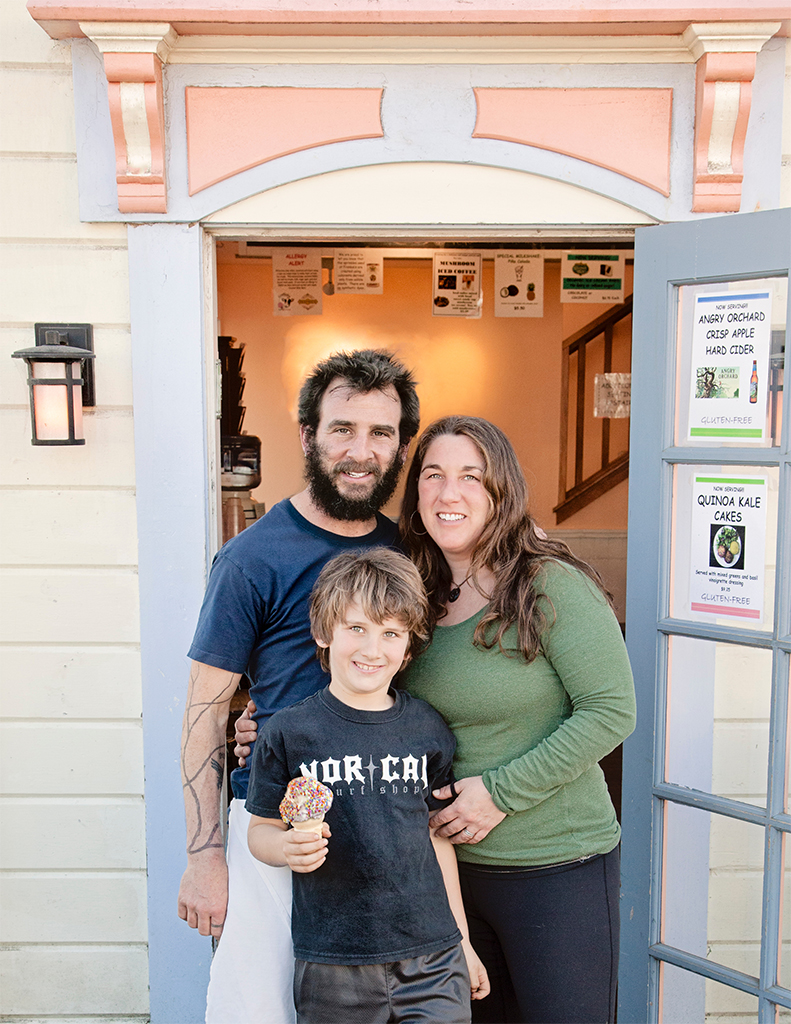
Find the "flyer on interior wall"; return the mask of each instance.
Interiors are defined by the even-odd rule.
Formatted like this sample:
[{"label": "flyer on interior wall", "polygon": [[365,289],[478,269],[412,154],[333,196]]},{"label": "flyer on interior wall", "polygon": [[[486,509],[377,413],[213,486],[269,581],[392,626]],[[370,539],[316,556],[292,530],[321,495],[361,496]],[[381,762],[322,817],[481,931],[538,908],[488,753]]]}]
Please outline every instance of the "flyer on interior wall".
[{"label": "flyer on interior wall", "polygon": [[765,543],[767,509],[766,494],[766,479],[762,477],[734,477],[701,475],[694,477],[691,541],[692,548],[690,594],[691,611],[732,616],[761,621],[764,589]]},{"label": "flyer on interior wall", "polygon": [[472,318],[480,318],[482,303],[481,276],[481,254],[464,250],[444,250],[433,252],[433,315]]},{"label": "flyer on interior wall", "polygon": [[765,438],[771,332],[771,292],[762,290],[753,292],[729,292],[697,295],[695,301],[692,341],[691,392],[688,438],[737,438],[746,443],[761,443]]},{"label": "flyer on interior wall", "polygon": [[320,315],[322,311],[322,265],[321,250],[317,248],[297,249],[273,249],[272,263],[273,267],[273,294],[274,316]]},{"label": "flyer on interior wall", "polygon": [[624,252],[582,252],[576,250],[561,253],[561,302],[612,303],[622,303],[624,299]]},{"label": "flyer on interior wall", "polygon": [[369,249],[335,249],[334,254],[334,293],[339,294],[362,294],[375,295],[383,293],[383,254],[381,250]]},{"label": "flyer on interior wall", "polygon": [[543,297],[544,251],[533,251],[495,251],[494,256],[494,316],[499,317],[543,317]]}]

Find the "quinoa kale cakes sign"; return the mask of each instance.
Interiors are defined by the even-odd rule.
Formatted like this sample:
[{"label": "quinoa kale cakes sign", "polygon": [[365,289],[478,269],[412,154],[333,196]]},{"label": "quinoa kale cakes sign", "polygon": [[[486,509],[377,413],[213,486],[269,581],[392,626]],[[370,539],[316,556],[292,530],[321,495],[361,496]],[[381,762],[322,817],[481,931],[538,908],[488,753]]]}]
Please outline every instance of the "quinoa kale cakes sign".
[{"label": "quinoa kale cakes sign", "polygon": [[762,617],[764,575],[766,519],[766,479],[757,476],[741,478],[702,475],[694,477],[692,525],[692,549],[690,598],[692,611],[740,617],[760,621]]},{"label": "quinoa kale cakes sign", "polygon": [[688,439],[738,439],[746,443],[760,443],[765,439],[771,326],[771,296],[769,291],[696,295],[692,347],[691,397]]}]

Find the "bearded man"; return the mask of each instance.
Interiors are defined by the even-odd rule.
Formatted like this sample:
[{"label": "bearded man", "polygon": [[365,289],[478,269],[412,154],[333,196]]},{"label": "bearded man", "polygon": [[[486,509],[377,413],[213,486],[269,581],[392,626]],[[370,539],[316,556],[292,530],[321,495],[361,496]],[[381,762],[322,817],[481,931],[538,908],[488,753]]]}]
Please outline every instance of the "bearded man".
[{"label": "bearded man", "polygon": [[206,1024],[293,1024],[295,1019],[291,989],[293,962],[290,932],[291,880],[289,868],[272,868],[254,859],[247,848],[248,813],[244,808],[249,768],[234,770],[226,859],[220,820],[220,796],[224,771],[228,709],[243,672],[249,677],[258,722],[321,689],[326,683],[309,630],[308,598],[323,564],[343,550],[395,544],[396,527],[379,511],[394,492],[410,441],[419,429],[419,405],[411,373],[388,352],[369,350],[335,354],[315,367],[300,390],[298,412],[307,483],[306,489],[274,506],[267,515],[224,545],[214,561],[190,654],[192,661],[182,737],[181,762],[187,824],[188,865],[181,881],[178,914],[203,935],[223,936],[213,959],[207,1002]]}]

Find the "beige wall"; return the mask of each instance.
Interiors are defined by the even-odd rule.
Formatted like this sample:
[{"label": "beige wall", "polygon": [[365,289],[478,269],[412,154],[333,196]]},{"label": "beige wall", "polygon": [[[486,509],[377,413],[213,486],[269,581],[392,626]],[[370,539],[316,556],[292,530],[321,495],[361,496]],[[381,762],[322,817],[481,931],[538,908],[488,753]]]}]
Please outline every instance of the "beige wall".
[{"label": "beige wall", "polygon": [[[23,0],[5,0],[0,17],[2,120],[0,186],[3,202],[0,253],[3,308],[0,330],[0,410],[2,463],[0,553],[0,619],[3,677],[0,699],[2,756],[0,859],[2,887],[0,981],[0,1011],[4,1019],[123,1021],[147,1018],[147,938],[136,535],[125,225],[81,225],[78,214],[70,45],[52,42],[27,14]],[[35,322],[91,322],[94,326],[97,408],[85,414],[85,447],[32,447],[24,362],[10,359],[13,350],[34,345]]]}]

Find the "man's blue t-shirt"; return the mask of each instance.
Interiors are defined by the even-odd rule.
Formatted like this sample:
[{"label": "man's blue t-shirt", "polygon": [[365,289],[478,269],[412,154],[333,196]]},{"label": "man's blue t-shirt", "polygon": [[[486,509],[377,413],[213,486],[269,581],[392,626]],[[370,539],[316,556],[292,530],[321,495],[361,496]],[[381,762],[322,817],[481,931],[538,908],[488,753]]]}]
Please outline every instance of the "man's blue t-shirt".
[{"label": "man's blue t-shirt", "polygon": [[[278,503],[262,518],[226,543],[214,559],[194,638],[188,654],[191,659],[235,673],[247,673],[251,683],[251,696],[257,707],[256,718],[259,724],[279,710],[309,696],[328,683],[316,656],[316,646],[310,634],[308,608],[309,595],[321,569],[330,558],[343,551],[379,546],[395,546],[397,526],[383,515],[377,515],[377,527],[365,536],[348,537],[326,531],[308,522],[287,499]],[[247,792],[249,767],[234,770],[231,778],[234,796],[243,799]]]}]

